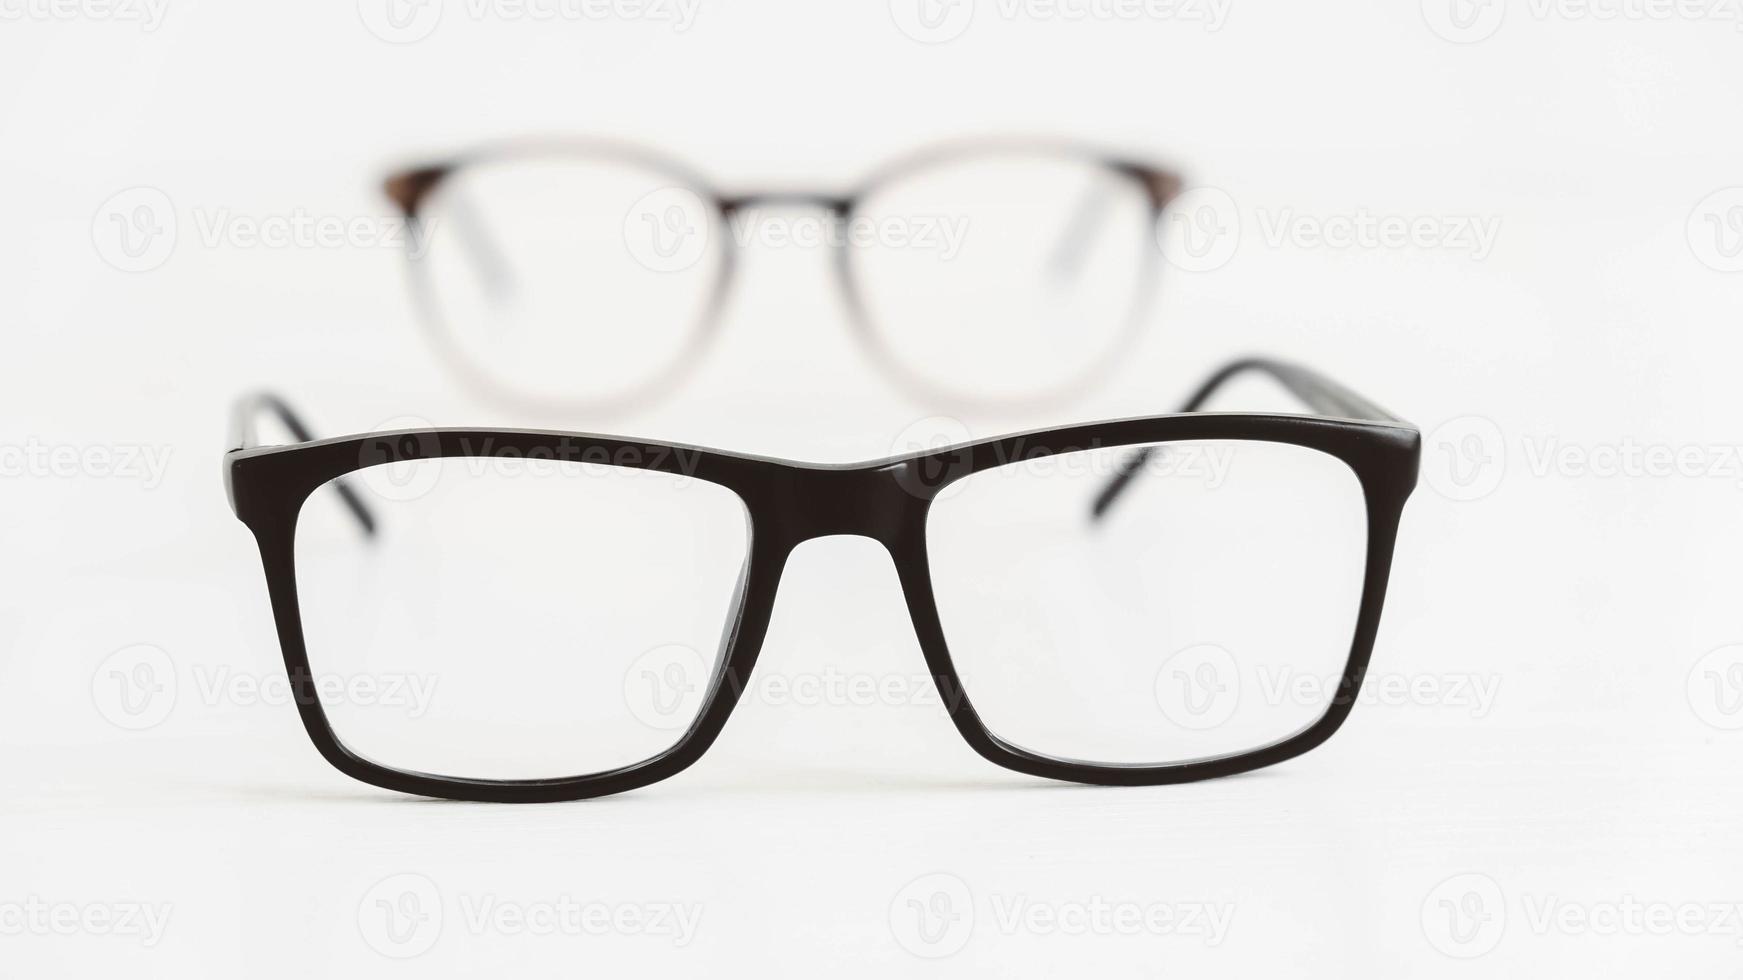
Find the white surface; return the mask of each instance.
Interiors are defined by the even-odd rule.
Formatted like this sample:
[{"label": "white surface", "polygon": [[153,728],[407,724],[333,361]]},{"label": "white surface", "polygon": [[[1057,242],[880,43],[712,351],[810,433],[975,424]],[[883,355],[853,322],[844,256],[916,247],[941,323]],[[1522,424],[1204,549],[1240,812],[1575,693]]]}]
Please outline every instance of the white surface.
[{"label": "white surface", "polygon": [[[427,38],[389,44],[374,5],[171,4],[153,31],[86,6],[0,6],[0,324],[0,443],[168,454],[160,479],[35,472],[0,482],[0,975],[85,977],[119,966],[160,976],[469,975],[486,970],[634,970],[645,977],[770,969],[795,976],[911,973],[1392,976],[1590,974],[1737,977],[1743,920],[1708,907],[1742,902],[1743,718],[1700,685],[1736,666],[1738,565],[1743,400],[1735,383],[1743,283],[1708,226],[1742,195],[1735,118],[1743,77],[1733,20],[1599,18],[1566,8],[1509,2],[1492,37],[1452,44],[1438,4],[1233,2],[1219,31],[1179,20],[1065,21],[983,0],[960,35],[931,45],[910,39],[912,7],[705,0],[687,30],[628,18],[544,23],[451,1]],[[983,764],[930,706],[743,704],[707,759],[678,779],[619,798],[531,809],[428,803],[350,783],[314,755],[290,708],[215,682],[280,672],[252,543],[224,506],[218,471],[225,406],[245,388],[279,388],[334,435],[409,416],[444,424],[562,424],[833,461],[872,457],[914,438],[1164,410],[1222,358],[1257,349],[1306,360],[1422,424],[1430,436],[1424,483],[1408,509],[1374,671],[1422,687],[1424,704],[1363,704],[1332,743],[1265,773],[1184,787],[1116,791],[1047,784]],[[490,136],[591,131],[644,140],[695,161],[725,183],[835,183],[934,137],[1003,131],[1074,134],[1176,160],[1243,229],[1222,266],[1168,273],[1144,343],[1094,397],[1043,417],[943,419],[894,392],[853,347],[822,253],[753,249],[714,349],[692,381],[652,413],[622,418],[525,418],[476,400],[440,368],[412,315],[397,254],[378,246],[250,248],[235,222],[386,215],[373,184],[383,167]],[[789,565],[760,672],[912,677],[922,666],[887,559],[867,540],[808,543]],[[1485,222],[1490,248],[1326,248],[1268,242],[1281,215],[1314,222],[1361,213]],[[478,907],[523,911],[566,898],[626,915],[651,902],[702,909],[693,937],[522,934]],[[1233,908],[1226,936],[1059,934],[1044,917],[1097,902],[1125,909]],[[144,732],[118,728],[104,676],[139,644],[162,650],[178,682]],[[89,918],[129,902],[170,909],[160,941],[15,924],[31,902],[63,903]],[[151,271],[119,270],[108,216],[168,197],[179,233]],[[1663,446],[1728,467],[1691,476],[1596,475],[1576,465],[1583,454]],[[918,943],[908,903],[943,891],[962,915],[936,946]],[[375,902],[408,891],[443,914],[391,942]],[[1690,916],[1661,935],[1607,918],[1629,901]],[[1460,485],[1445,455],[1469,434],[1494,462]],[[1488,917],[1451,936],[1442,903],[1471,895]]]}]

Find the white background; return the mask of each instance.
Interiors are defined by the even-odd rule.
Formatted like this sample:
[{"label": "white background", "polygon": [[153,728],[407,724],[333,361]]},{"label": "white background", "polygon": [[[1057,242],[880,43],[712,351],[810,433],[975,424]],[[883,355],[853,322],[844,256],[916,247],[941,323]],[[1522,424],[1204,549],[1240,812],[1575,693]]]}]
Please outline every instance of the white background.
[{"label": "white background", "polygon": [[[0,1],[0,444],[168,453],[163,476],[13,469],[0,493],[0,976],[91,976],[123,966],[153,976],[570,974],[598,967],[661,977],[755,970],[795,975],[1575,975],[1743,976],[1743,796],[1737,600],[1743,581],[1743,395],[1736,384],[1743,275],[1714,231],[1743,204],[1743,32],[1733,9],[1491,2],[1462,33],[1440,3],[1230,1],[1216,30],[1182,12],[1065,19],[1056,8],[981,1],[956,37],[915,39],[899,29],[913,5],[702,0],[687,30],[642,14],[536,21],[519,6],[424,0],[440,17],[426,37],[383,39],[378,4],[169,3],[166,8]],[[989,434],[1042,424],[1167,411],[1203,371],[1249,350],[1282,354],[1324,369],[1424,427],[1425,480],[1407,511],[1373,671],[1444,693],[1359,707],[1335,740],[1295,762],[1244,777],[1178,787],[1099,789],[1041,782],[983,763],[934,707],[744,703],[706,759],[672,781],[617,798],[531,808],[433,803],[353,784],[315,755],[289,706],[201,694],[201,678],[281,671],[252,542],[224,505],[219,466],[229,400],[257,386],[284,390],[330,435],[409,415],[440,424],[556,424],[826,461],[881,457],[917,425]],[[524,418],[471,395],[434,358],[411,312],[399,254],[383,247],[253,247],[205,241],[200,221],[389,214],[375,186],[385,167],[490,137],[569,132],[626,136],[689,158],[725,184],[845,184],[882,159],[938,138],[993,132],[1077,136],[1169,160],[1236,202],[1241,232],[1231,260],[1211,272],[1169,271],[1141,346],[1094,396],[1041,416],[938,419],[876,375],[853,345],[821,251],[753,249],[704,367],[655,411],[621,418]],[[922,667],[889,561],[871,541],[837,538],[804,545],[788,567],[760,673],[910,676]],[[1501,222],[1493,250],[1278,246],[1264,232],[1280,212],[1321,221],[1370,214]],[[523,934],[478,907],[532,912],[565,898],[623,913],[663,902],[701,910],[695,935]],[[141,186],[168,196],[178,227],[159,266],[125,272],[103,230],[113,194]],[[113,724],[98,683],[118,651],[144,644],[163,652],[175,683],[146,731]],[[1212,907],[1231,916],[1225,935],[1044,927],[1096,902],[1144,910]],[[1701,473],[1593,472],[1626,446],[1689,450]],[[944,892],[958,918],[937,944],[917,939],[909,902]],[[140,904],[168,912],[161,936],[113,935],[100,916]],[[424,916],[387,935],[376,900],[405,893]],[[83,925],[18,917],[39,903],[72,909]],[[1498,692],[1485,709],[1449,693],[1476,682]],[[1612,919],[1635,902],[1683,920]]]}]

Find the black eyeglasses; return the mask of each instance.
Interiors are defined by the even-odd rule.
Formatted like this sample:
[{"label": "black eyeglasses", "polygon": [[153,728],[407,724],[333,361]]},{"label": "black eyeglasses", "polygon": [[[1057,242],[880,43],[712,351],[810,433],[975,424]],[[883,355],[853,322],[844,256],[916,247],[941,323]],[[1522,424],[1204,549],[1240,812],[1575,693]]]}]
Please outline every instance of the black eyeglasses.
[{"label": "black eyeglasses", "polygon": [[518,405],[566,411],[620,407],[658,393],[695,362],[712,333],[741,246],[819,245],[831,250],[858,337],[886,373],[934,407],[1036,403],[1076,392],[1116,358],[1136,329],[1158,262],[1157,222],[1181,189],[1181,178],[1160,167],[1068,145],[1012,141],[969,143],[931,149],[886,166],[848,192],[722,192],[686,166],[645,150],[606,141],[498,145],[395,173],[385,189],[408,219],[414,294],[440,349],[465,376]]},{"label": "black eyeglasses", "polygon": [[[232,509],[256,536],[291,684],[307,732],[332,765],[365,783],[428,796],[507,802],[572,800],[634,789],[677,774],[702,756],[749,685],[786,559],[798,543],[828,535],[863,535],[882,543],[894,560],[929,676],[958,731],[983,758],[1019,772],[1086,783],[1150,785],[1228,775],[1278,763],[1318,746],[1344,722],[1359,691],[1377,631],[1400,514],[1417,478],[1419,431],[1309,370],[1268,360],[1240,360],[1211,377],[1178,414],[1048,429],[856,465],[818,465],[569,432],[427,428],[314,441],[281,400],[258,395],[239,404],[225,470]],[[1321,415],[1200,413],[1225,380],[1247,371],[1271,377]],[[274,414],[299,442],[258,446],[255,422]]]}]

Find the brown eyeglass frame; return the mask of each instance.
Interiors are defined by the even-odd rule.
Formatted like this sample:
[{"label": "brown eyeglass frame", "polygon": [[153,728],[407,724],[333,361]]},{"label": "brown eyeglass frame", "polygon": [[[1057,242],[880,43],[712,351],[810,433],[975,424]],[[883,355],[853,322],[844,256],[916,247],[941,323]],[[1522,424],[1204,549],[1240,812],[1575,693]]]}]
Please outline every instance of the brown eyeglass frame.
[{"label": "brown eyeglass frame", "polygon": [[[961,141],[932,146],[882,165],[843,194],[808,190],[724,192],[692,166],[643,147],[605,139],[573,139],[492,143],[432,162],[397,169],[384,180],[383,189],[408,222],[408,255],[415,303],[445,361],[472,385],[495,398],[524,410],[587,413],[623,411],[644,405],[688,373],[710,345],[737,267],[736,248],[729,244],[715,251],[720,266],[710,295],[680,356],[625,394],[604,399],[580,396],[560,402],[524,396],[471,362],[451,340],[421,258],[427,229],[425,210],[440,186],[467,168],[509,160],[577,156],[623,161],[665,176],[698,195],[724,226],[742,211],[759,206],[815,207],[842,224],[853,219],[863,203],[882,188],[906,175],[961,157],[995,154],[1047,154],[1076,159],[1135,184],[1149,206],[1152,229],[1184,188],[1184,179],[1169,168],[1071,142],[1017,139]],[[942,412],[1008,408],[1032,409],[1067,400],[1102,377],[1134,342],[1158,275],[1160,250],[1153,241],[1139,242],[1140,278],[1120,332],[1106,351],[1073,378],[1015,399],[969,398],[910,371],[881,336],[854,271],[851,246],[836,245],[833,265],[855,335],[881,371],[911,397]]]}]

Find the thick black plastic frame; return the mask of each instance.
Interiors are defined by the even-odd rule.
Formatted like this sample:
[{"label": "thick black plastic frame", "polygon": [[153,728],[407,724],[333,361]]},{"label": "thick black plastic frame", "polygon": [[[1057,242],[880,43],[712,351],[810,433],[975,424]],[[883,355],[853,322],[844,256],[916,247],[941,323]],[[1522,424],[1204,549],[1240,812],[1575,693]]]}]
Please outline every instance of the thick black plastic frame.
[{"label": "thick black plastic frame", "polygon": [[[747,684],[760,651],[788,556],[801,542],[832,535],[861,535],[882,543],[893,559],[925,662],[957,731],[981,757],[1011,770],[1054,779],[1109,785],[1170,784],[1235,774],[1283,762],[1319,746],[1345,722],[1360,690],[1378,630],[1402,508],[1416,483],[1421,441],[1418,430],[1301,368],[1265,361],[1239,361],[1215,375],[1194,401],[1235,373],[1264,371],[1316,406],[1371,410],[1365,419],[1273,414],[1192,413],[1136,418],[1040,430],[861,464],[813,464],[665,443],[556,431],[485,428],[402,430],[269,447],[254,446],[252,416],[269,409],[305,435],[282,402],[267,395],[243,402],[224,471],[232,508],[257,538],[282,651],[303,724],[322,755],[345,774],[376,786],[429,797],[496,802],[548,802],[588,798],[635,789],[676,775],[695,763],[717,738]],[[693,725],[673,747],[656,757],[608,772],[567,778],[503,781],[449,778],[385,767],[353,753],[338,740],[321,706],[304,641],[297,597],[294,538],[303,501],[319,488],[362,468],[395,461],[482,456],[571,460],[670,472],[719,485],[738,495],[750,516],[750,548],[713,682]],[[983,725],[954,668],[931,588],[925,529],[931,503],[945,487],[974,473],[1061,453],[1187,440],[1224,440],[1278,443],[1318,450],[1344,462],[1361,482],[1367,511],[1367,554],[1360,608],[1337,695],[1317,722],[1289,738],[1248,753],[1162,766],[1088,764],[1041,755],[1005,742]]]}]

